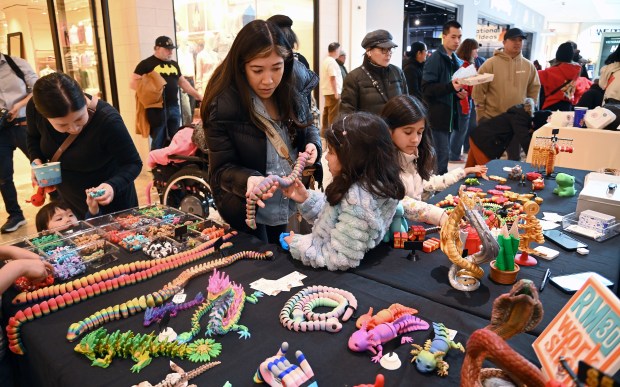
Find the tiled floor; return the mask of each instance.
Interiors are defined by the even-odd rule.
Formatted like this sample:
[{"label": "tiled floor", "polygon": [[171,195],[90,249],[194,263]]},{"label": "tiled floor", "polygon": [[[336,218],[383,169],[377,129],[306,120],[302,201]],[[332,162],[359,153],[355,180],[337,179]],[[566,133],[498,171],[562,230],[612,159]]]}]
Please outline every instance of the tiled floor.
[{"label": "tiled floor", "polygon": [[[0,234],[0,244],[1,244],[36,233],[35,221],[34,219],[39,208],[25,202],[33,193],[33,189],[31,185],[30,174],[31,169],[28,160],[20,151],[15,151],[14,162],[15,170],[14,179],[18,193],[19,201],[28,223],[12,233],[6,234]],[[140,206],[141,205],[147,204],[146,188],[152,180],[152,174],[145,168],[135,182]],[[327,162],[324,156],[322,161],[324,168],[324,187],[331,182],[331,175],[327,167]],[[6,220],[7,215],[4,208],[4,204],[0,199],[0,223],[3,224]],[[151,191],[151,200],[156,203],[158,198],[154,188]],[[464,164],[449,164],[449,170],[464,166]]]}]

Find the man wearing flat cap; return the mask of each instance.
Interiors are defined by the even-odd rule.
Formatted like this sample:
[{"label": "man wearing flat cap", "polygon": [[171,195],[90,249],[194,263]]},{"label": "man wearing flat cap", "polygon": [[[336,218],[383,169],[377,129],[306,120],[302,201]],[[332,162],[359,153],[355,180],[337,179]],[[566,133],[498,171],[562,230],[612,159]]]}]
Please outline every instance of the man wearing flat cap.
[{"label": "man wearing flat cap", "polygon": [[361,111],[379,114],[387,101],[391,98],[399,95],[408,93],[404,72],[397,66],[390,64],[393,49],[398,46],[392,40],[392,35],[387,31],[381,29],[367,33],[361,44],[365,51],[363,62],[361,66],[349,72],[344,81],[341,99],[340,112],[344,114]]},{"label": "man wearing flat cap", "polygon": [[[493,81],[474,86],[472,96],[475,103],[478,122],[497,116],[505,112],[511,107],[518,104],[522,104],[525,98],[532,98],[538,104],[539,91],[541,87],[537,71],[533,63],[522,56],[521,52],[524,39],[528,37],[520,28],[511,28],[504,34],[503,48],[495,51],[493,57],[486,60],[484,64],[478,70],[479,74],[491,73],[495,75]],[[509,160],[520,160],[520,145],[514,138],[507,150]]]},{"label": "man wearing flat cap", "polygon": [[[161,82],[162,77],[165,84],[163,91],[163,104],[161,100],[158,104],[144,103],[145,110],[139,110],[138,114],[145,114],[150,128],[151,150],[159,149],[165,146],[166,141],[172,138],[179,128],[181,116],[178,95],[179,87],[198,101],[202,101],[202,96],[183,76],[177,62],[172,59],[173,51],[176,47],[172,39],[166,36],[160,36],[155,40],[154,54],[140,62],[134,71],[129,87],[138,91],[137,98],[140,103],[141,90],[148,89],[144,84],[140,85],[141,82],[154,82],[152,77],[143,77],[155,71],[161,78],[157,78]],[[145,117],[137,117],[137,121],[143,120]]]}]

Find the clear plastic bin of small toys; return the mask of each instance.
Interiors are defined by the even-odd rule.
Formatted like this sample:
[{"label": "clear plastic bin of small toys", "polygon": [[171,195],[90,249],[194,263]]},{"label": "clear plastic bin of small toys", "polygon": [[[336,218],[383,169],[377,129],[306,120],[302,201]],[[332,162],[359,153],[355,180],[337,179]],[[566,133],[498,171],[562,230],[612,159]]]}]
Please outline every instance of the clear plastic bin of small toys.
[{"label": "clear plastic bin of small toys", "polygon": [[189,226],[188,229],[199,233],[208,240],[211,239],[216,239],[221,236],[228,231],[229,227],[228,225],[222,225],[210,219],[206,219],[200,222]]},{"label": "clear plastic bin of small toys", "polygon": [[598,242],[602,242],[615,236],[620,234],[620,223],[616,223],[602,230],[596,230],[579,225],[579,218],[576,213],[572,213],[565,215],[562,219],[562,228],[566,231],[592,239]]},{"label": "clear plastic bin of small toys", "polygon": [[131,230],[124,230],[120,229],[113,231],[108,232],[109,240],[113,243],[129,252],[139,251],[146,245],[151,242],[152,237],[149,237],[146,231],[146,227],[142,227]]},{"label": "clear plastic bin of small toys", "polygon": [[185,250],[184,244],[172,238],[168,237],[156,237],[151,240],[151,242],[144,246],[142,250],[144,254],[153,259],[162,258],[173,255]]},{"label": "clear plastic bin of small toys", "polygon": [[145,226],[152,225],[160,223],[160,220],[158,219],[146,216],[134,209],[123,211],[111,214],[113,221],[121,225],[121,227],[128,230],[140,228]]},{"label": "clear plastic bin of small toys", "polygon": [[95,242],[102,241],[106,239],[106,234],[104,230],[100,228],[89,228],[82,232],[73,234],[68,237],[75,245],[79,247],[90,244]]},{"label": "clear plastic bin of small toys", "polygon": [[63,241],[64,237],[59,233],[51,230],[47,230],[30,236],[26,239],[29,244],[34,247],[38,248],[44,252],[53,250],[57,247],[61,247],[66,246],[68,242],[64,240]]},{"label": "clear plastic bin of small toys", "polygon": [[136,211],[145,216],[162,220],[165,220],[169,222],[176,217],[186,214],[183,212],[178,210],[171,207],[159,204],[153,204],[136,209]]},{"label": "clear plastic bin of small toys", "polygon": [[59,233],[63,236],[70,236],[88,231],[93,229],[93,226],[88,223],[84,221],[80,221],[75,224],[69,227],[64,227],[61,229],[53,229]]},{"label": "clear plastic bin of small toys", "polygon": [[86,266],[76,246],[67,239],[62,239],[58,242],[54,242],[47,245],[41,246],[40,250],[43,252],[42,256],[54,267],[54,277],[61,281],[67,280],[82,274],[86,271]]},{"label": "clear plastic bin of small toys", "polygon": [[84,262],[89,266],[96,269],[109,264],[117,260],[119,249],[114,245],[104,239],[100,239],[90,243],[82,245],[77,249]]}]

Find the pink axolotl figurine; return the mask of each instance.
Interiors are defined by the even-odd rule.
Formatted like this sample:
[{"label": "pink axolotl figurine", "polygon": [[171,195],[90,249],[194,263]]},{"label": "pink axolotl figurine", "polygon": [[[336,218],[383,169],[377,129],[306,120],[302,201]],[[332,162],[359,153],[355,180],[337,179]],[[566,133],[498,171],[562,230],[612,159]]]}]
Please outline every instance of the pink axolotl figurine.
[{"label": "pink axolotl figurine", "polygon": [[[352,351],[361,352],[368,350],[375,355],[370,359],[375,363],[380,361],[383,356],[383,349],[382,344],[387,342],[397,337],[402,334],[418,330],[425,330],[429,328],[429,324],[417,317],[410,315],[405,315],[392,322],[380,323],[368,332],[366,323],[349,338],[348,345]],[[412,341],[411,337],[402,337],[401,344]]]}]

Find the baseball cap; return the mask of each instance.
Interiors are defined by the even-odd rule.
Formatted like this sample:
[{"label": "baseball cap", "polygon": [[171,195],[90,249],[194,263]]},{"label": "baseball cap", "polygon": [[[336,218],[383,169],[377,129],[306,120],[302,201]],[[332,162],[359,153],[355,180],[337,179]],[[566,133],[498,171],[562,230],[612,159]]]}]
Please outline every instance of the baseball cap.
[{"label": "baseball cap", "polygon": [[511,28],[506,32],[504,36],[504,40],[513,38],[520,37],[527,40],[527,36],[521,29],[517,28]]},{"label": "baseball cap", "polygon": [[391,48],[399,46],[392,41],[393,37],[389,32],[385,30],[380,29],[368,33],[364,38],[361,45],[364,49],[369,48],[377,47],[384,48]]},{"label": "baseball cap", "polygon": [[155,44],[156,47],[162,47],[168,49],[175,49],[176,47],[173,42],[172,39],[166,36],[161,36],[156,39]]}]

